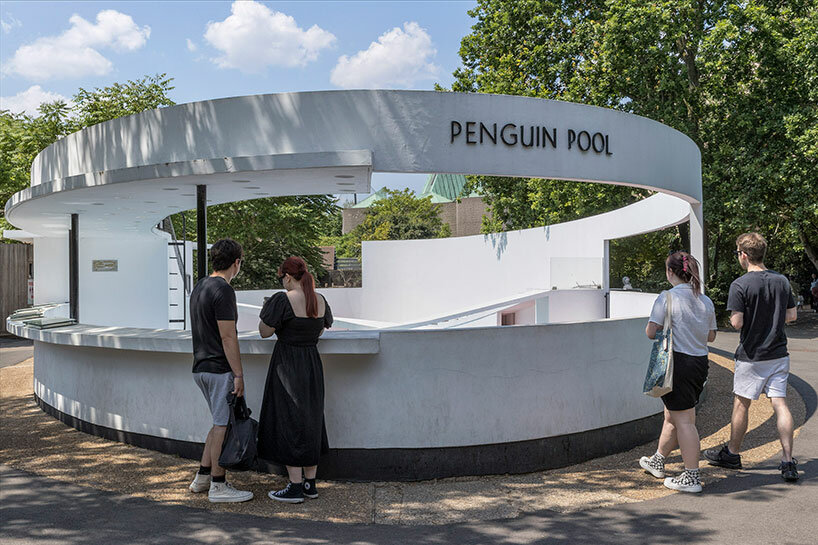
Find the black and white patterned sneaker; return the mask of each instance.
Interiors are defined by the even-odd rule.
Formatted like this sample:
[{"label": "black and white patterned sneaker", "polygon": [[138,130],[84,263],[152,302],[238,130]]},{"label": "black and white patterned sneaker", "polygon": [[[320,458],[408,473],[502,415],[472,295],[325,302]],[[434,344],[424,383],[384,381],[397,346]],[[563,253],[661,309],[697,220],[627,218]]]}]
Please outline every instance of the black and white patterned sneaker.
[{"label": "black and white patterned sneaker", "polygon": [[702,491],[702,483],[699,476],[699,470],[691,470],[685,469],[681,474],[676,477],[667,477],[664,481],[664,486],[670,489],[690,493],[698,493]]},{"label": "black and white patterned sneaker", "polygon": [[305,478],[302,483],[303,494],[306,498],[313,499],[318,499],[318,491],[317,491],[315,479],[307,479]]},{"label": "black and white patterned sneaker", "polygon": [[664,465],[665,457],[661,456],[658,452],[651,457],[644,456],[640,458],[639,463],[642,468],[656,478],[664,478],[665,476]]},{"label": "black and white patterned sneaker", "polygon": [[277,491],[271,491],[267,493],[269,497],[274,500],[287,503],[304,503],[304,497],[302,484],[290,482],[285,489]]}]

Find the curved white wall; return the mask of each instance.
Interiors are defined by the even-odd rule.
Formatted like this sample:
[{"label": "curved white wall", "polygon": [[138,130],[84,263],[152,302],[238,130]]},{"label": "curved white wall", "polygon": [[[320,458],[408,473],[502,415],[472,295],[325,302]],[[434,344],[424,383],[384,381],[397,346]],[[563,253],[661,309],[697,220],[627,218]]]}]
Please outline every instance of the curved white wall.
[{"label": "curved white wall", "polygon": [[[417,448],[492,444],[550,437],[623,423],[661,412],[661,401],[643,395],[641,389],[650,342],[644,337],[644,318],[568,324],[433,331],[397,331],[380,333],[380,352],[368,355],[324,354],[327,429],[333,448]],[[203,441],[211,423],[206,404],[192,378],[192,355],[182,353],[150,352],[52,344],[37,341],[35,345],[35,393],[48,404],[80,420],[116,429],[187,441]],[[248,404],[258,415],[270,355],[242,354]]]},{"label": "curved white wall", "polygon": [[372,241],[363,243],[363,266],[362,317],[374,320],[409,322],[446,314],[454,309],[471,307],[477,303],[510,297],[534,290],[569,289],[592,284],[607,289],[606,240],[653,231],[681,223],[689,217],[690,207],[684,201],[667,195],[659,194],[618,210],[579,220],[538,228],[487,235],[407,241]]}]

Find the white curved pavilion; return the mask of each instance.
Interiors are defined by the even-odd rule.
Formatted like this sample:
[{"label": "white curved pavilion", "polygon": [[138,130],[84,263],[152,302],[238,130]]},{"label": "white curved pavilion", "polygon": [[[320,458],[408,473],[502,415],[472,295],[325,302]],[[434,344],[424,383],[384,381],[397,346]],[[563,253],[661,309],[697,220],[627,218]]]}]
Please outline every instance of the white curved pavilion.
[{"label": "white curved pavilion", "polygon": [[[431,172],[538,177],[629,185],[660,193],[620,210],[572,222],[516,232],[445,239],[363,243],[363,288],[324,290],[342,329],[326,333],[319,346],[324,358],[327,393],[326,417],[332,452],[321,468],[326,477],[413,479],[463,474],[518,472],[553,467],[628,447],[655,436],[661,403],[640,393],[649,344],[642,331],[652,295],[608,290],[608,241],[690,221],[691,253],[702,258],[700,151],[683,134],[651,120],[602,108],[522,97],[410,91],[332,91],[241,97],[179,105],[106,122],[65,137],[42,152],[32,166],[32,187],[13,196],[6,205],[6,218],[33,239],[35,251],[35,303],[64,302],[69,299],[68,230],[72,213],[78,218],[78,326],[39,331],[11,321],[8,330],[35,340],[35,392],[42,409],[88,432],[194,457],[210,418],[190,375],[192,349],[189,332],[170,329],[168,236],[152,227],[167,215],[196,207],[196,186],[205,185],[212,204],[278,195],[368,192],[371,172]],[[261,340],[254,332],[258,306],[266,292],[239,292],[241,344],[250,407],[257,410],[273,340]],[[117,262],[117,271],[94,271],[94,261]],[[505,314],[512,317],[516,327],[499,326]]]}]

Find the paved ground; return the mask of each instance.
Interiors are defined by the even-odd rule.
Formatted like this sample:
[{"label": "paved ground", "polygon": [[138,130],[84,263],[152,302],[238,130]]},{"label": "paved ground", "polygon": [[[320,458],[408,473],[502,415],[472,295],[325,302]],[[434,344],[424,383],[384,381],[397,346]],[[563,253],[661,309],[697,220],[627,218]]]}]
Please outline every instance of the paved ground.
[{"label": "paved ground", "polygon": [[[3,543],[212,543],[227,539],[237,543],[497,543],[709,543],[713,542],[806,544],[816,542],[818,520],[813,513],[818,501],[818,424],[813,416],[818,404],[818,322],[814,315],[806,317],[808,323],[790,331],[793,384],[804,399],[805,422],[795,443],[803,478],[796,486],[781,482],[775,458],[752,469],[708,482],[704,494],[696,496],[675,494],[652,500],[570,512],[542,509],[524,513],[514,519],[412,527],[371,524],[344,524],[262,517],[163,504],[127,495],[110,493],[40,477],[4,466],[0,467],[0,521],[4,530]],[[737,335],[721,333],[716,343],[722,356],[734,348]],[[334,506],[340,512],[350,507],[340,502]],[[493,501],[506,501],[499,492]],[[482,491],[491,503],[490,491]],[[616,480],[616,471],[611,470],[611,480]]]},{"label": "paved ground", "polygon": [[29,340],[15,337],[2,336],[0,339],[0,368],[15,365],[32,357],[33,353],[33,342]]}]

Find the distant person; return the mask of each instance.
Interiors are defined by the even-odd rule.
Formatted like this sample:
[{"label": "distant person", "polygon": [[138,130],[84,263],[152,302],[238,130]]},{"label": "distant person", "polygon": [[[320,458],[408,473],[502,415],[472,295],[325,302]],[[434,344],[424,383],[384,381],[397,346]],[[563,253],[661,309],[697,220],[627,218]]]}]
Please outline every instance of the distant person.
[{"label": "distant person", "polygon": [[244,382],[236,326],[238,315],[235,293],[229,282],[239,274],[243,250],[238,243],[230,239],[223,239],[214,243],[209,253],[214,271],[211,275],[198,281],[190,296],[191,325],[194,356],[193,372],[195,381],[206,398],[214,423],[207,436],[199,470],[189,488],[193,492],[203,492],[207,490],[209,502],[244,502],[253,498],[253,492],[237,490],[226,481],[225,471],[218,463],[229,419],[228,393],[232,393],[239,397],[244,395]]},{"label": "distant person", "polygon": [[623,290],[633,290],[633,286],[631,285],[630,278],[626,276],[622,278],[623,286]]},{"label": "distant person", "polygon": [[814,311],[818,313],[818,276],[814,272],[811,276],[810,290],[811,300],[811,305]]},{"label": "distant person", "polygon": [[[707,378],[709,365],[707,343],[715,340],[717,327],[714,306],[711,300],[703,294],[699,265],[695,258],[683,251],[676,251],[666,259],[666,277],[672,288],[659,294],[654,304],[646,329],[647,338],[654,339],[658,330],[662,329],[665,319],[667,307],[667,294],[671,295],[671,328],[673,332],[673,390],[661,398],[664,404],[664,421],[657,451],[652,457],[641,457],[640,466],[657,478],[664,478],[664,486],[671,489],[693,493],[702,492],[702,486],[699,467],[700,441],[695,422],[695,408]],[[684,471],[676,477],[665,477],[664,465],[666,457],[679,445],[684,463]]]},{"label": "distant person", "polygon": [[322,362],[316,345],[325,328],[331,327],[333,320],[330,308],[323,296],[316,294],[313,276],[308,272],[305,261],[299,257],[290,257],[279,267],[278,276],[286,292],[277,292],[265,302],[260,314],[259,332],[263,339],[275,334],[277,338],[269,367],[259,421],[258,457],[286,466],[289,482],[284,489],[267,493],[272,500],[290,503],[302,503],[305,497],[313,499],[319,497],[315,482],[319,458],[329,450],[324,417],[324,383]]},{"label": "distant person", "polygon": [[783,452],[779,470],[786,481],[798,481],[797,462],[792,456],[794,421],[786,402],[786,394],[790,364],[787,349],[787,339],[784,329],[785,322],[796,321],[797,312],[788,281],[783,275],[767,269],[763,262],[767,247],[765,239],[759,233],[751,232],[738,236],[736,253],[741,267],[747,272],[732,283],[729,290],[727,308],[731,313],[730,321],[733,327],[740,330],[740,341],[735,355],[734,398],[730,441],[721,448],[707,450],[704,455],[711,464],[732,469],[742,469],[740,450],[748,425],[748,412],[752,400],[757,400],[762,392],[769,398],[776,416],[778,432]]}]

